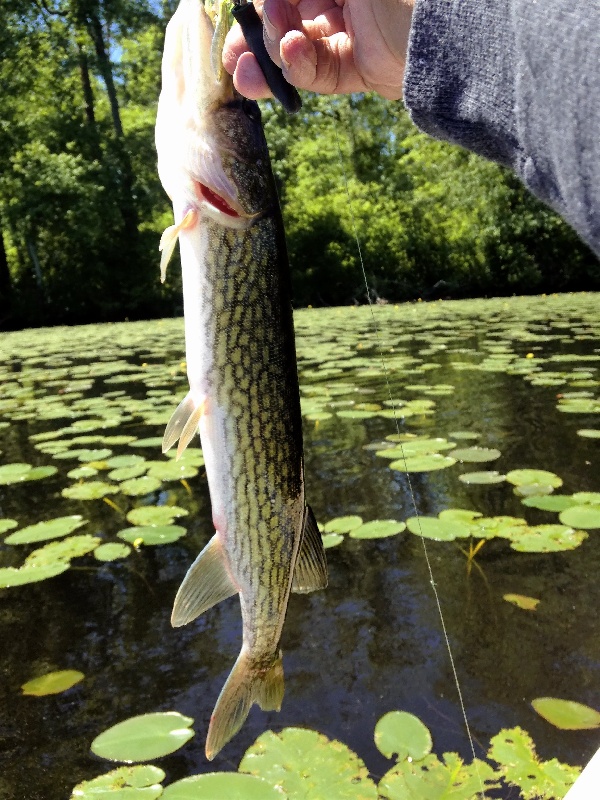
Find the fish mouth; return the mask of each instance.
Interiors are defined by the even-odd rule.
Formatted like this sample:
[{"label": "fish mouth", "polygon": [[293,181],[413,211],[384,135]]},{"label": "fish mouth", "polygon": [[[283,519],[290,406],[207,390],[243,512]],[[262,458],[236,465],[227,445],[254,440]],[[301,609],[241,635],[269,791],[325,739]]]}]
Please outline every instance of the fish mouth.
[{"label": "fish mouth", "polygon": [[219,191],[214,187],[195,179],[194,186],[196,204],[201,214],[211,219],[224,227],[241,230],[249,228],[256,219],[260,216],[260,212],[251,214],[247,213],[242,207],[236,197],[228,192]]},{"label": "fish mouth", "polygon": [[222,196],[205,184],[196,181],[196,192],[200,200],[209,205],[218,212],[235,219],[239,219],[243,216],[236,208],[232,207],[231,203]]}]

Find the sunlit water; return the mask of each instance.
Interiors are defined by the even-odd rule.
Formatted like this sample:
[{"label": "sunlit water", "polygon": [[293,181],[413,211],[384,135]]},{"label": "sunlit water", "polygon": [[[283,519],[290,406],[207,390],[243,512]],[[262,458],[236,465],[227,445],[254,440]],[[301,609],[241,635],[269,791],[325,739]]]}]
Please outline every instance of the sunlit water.
[{"label": "sunlit water", "polygon": [[[4,800],[57,800],[68,797],[74,784],[111,768],[88,751],[93,738],[106,727],[135,714],[174,709],[194,718],[196,735],[182,750],[160,761],[169,781],[198,772],[237,768],[241,755],[263,730],[291,726],[311,727],[352,747],[378,778],[391,766],[373,745],[373,727],[382,714],[396,708],[416,713],[431,729],[436,753],[452,750],[472,759],[421,540],[410,532],[367,542],[348,538],[328,552],[330,584],[325,592],[291,598],[282,641],[287,691],[281,713],[253,711],[241,732],[209,767],[202,751],[210,713],[242,643],[238,600],[227,601],[184,628],[173,630],[168,622],[174,594],[189,565],[213,533],[206,480],[202,470],[185,484],[171,480],[147,497],[109,496],[123,512],[143,504],[177,504],[190,512],[176,522],[187,527],[187,536],[171,544],[142,548],[123,560],[100,565],[92,556],[76,559],[65,574],[34,584],[0,590],[0,797]],[[575,296],[374,308],[381,334],[378,345],[368,308],[301,311],[297,316],[299,363],[306,407],[305,432],[307,497],[321,523],[341,515],[403,520],[416,514],[434,515],[446,508],[469,508],[487,515],[515,515],[533,524],[557,522],[557,514],[524,507],[509,483],[469,487],[457,478],[462,472],[536,467],[557,473],[565,484],[556,492],[600,491],[598,439],[581,437],[576,431],[600,427],[593,400],[598,394],[600,355],[600,296]],[[531,733],[541,757],[582,765],[599,745],[598,733],[558,731],[534,713],[530,700],[549,694],[600,707],[600,531],[592,530],[577,549],[555,553],[518,553],[501,539],[486,542],[469,571],[464,551],[469,542],[426,542],[478,757],[486,754],[490,738],[503,727],[521,726]],[[15,518],[19,527],[66,514],[82,514],[90,523],[81,530],[111,541],[129,522],[103,500],[77,501],[60,496],[78,460],[58,460],[36,448],[29,436],[88,421],[86,435],[160,437],[168,416],[185,391],[181,320],[3,334],[0,343],[1,419],[11,423],[0,430],[0,462],[58,466],[58,474],[38,481],[0,486],[0,518]],[[379,348],[393,397],[403,400],[428,399],[436,402],[428,415],[398,416],[399,431],[449,438],[456,430],[481,434],[475,444],[500,450],[503,455],[489,464],[457,464],[441,471],[404,475],[366,446],[397,431],[392,417],[343,418],[337,412],[390,400]],[[21,696],[20,686],[31,677],[67,667],[83,671],[85,680],[62,695],[38,698]],[[19,566],[33,546],[0,545],[0,567]],[[525,612],[502,599],[508,591],[541,599],[536,612]],[[559,412],[557,395],[579,394],[590,403],[577,413]],[[111,446],[113,455],[137,453],[148,459],[163,459],[158,448],[135,448],[131,443]],[[72,439],[76,429],[56,438]]]}]

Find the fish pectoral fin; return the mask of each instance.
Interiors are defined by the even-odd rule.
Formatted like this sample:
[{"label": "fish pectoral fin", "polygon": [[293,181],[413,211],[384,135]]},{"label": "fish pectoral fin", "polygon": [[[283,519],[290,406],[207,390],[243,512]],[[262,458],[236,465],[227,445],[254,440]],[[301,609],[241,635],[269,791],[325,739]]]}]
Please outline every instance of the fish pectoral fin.
[{"label": "fish pectoral fin", "polygon": [[292,591],[296,593],[306,593],[326,588],[328,581],[326,558],[321,535],[315,518],[311,508],[306,505],[303,526],[303,534],[295,566],[292,584]]},{"label": "fish pectoral fin", "polygon": [[204,411],[204,402],[196,403],[190,392],[180,403],[168,422],[163,438],[162,445],[162,452],[165,453],[179,440],[176,459],[179,459],[187,446],[189,445],[198,429],[199,424]]},{"label": "fish pectoral fin", "polygon": [[234,585],[226,569],[222,547],[217,534],[215,534],[196,559],[189,569],[177,593],[174,603],[171,619],[172,627],[180,627],[192,621],[213,606],[237,593],[238,589]]},{"label": "fish pectoral fin", "polygon": [[284,693],[284,679],[281,650],[275,657],[272,663],[266,666],[254,664],[246,653],[242,650],[220,694],[211,718],[206,743],[206,757],[211,761],[229,740],[237,733],[245,721],[253,703],[258,703],[262,710],[280,710]]},{"label": "fish pectoral fin", "polygon": [[169,226],[164,230],[159,243],[159,250],[161,254],[160,270],[161,276],[161,282],[164,283],[168,264],[172,256],[180,232],[194,224],[197,218],[197,213],[194,209],[190,209],[185,215],[180,223]]}]

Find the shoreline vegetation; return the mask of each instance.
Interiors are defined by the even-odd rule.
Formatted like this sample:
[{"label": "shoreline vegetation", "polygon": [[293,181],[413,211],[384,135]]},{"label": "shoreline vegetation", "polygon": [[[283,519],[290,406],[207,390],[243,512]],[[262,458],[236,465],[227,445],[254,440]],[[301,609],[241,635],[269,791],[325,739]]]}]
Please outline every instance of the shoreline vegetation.
[{"label": "shoreline vegetation", "polygon": [[[165,287],[159,281],[158,242],[163,229],[172,222],[168,199],[160,187],[156,167],[154,129],[165,24],[177,5],[172,1],[122,0],[117,4],[57,0],[52,5],[13,0],[0,8],[0,45],[5,56],[0,66],[3,90],[0,100],[0,151],[4,168],[0,174],[0,329],[165,317],[182,314],[179,271],[173,267]],[[384,302],[591,290],[600,289],[600,263],[561,219],[531,196],[512,174],[465,151],[422,135],[411,123],[401,103],[390,103],[372,95],[326,98],[306,94],[302,113],[292,116],[267,101],[261,106],[282,206],[290,256],[295,307],[366,303],[366,293],[355,234],[356,229],[373,300]]]}]

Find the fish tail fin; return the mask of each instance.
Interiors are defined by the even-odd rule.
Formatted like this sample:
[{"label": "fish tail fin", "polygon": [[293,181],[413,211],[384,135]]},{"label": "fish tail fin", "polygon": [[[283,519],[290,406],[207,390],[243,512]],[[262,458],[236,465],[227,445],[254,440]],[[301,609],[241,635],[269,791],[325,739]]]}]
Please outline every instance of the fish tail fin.
[{"label": "fish tail fin", "polygon": [[165,430],[162,443],[162,452],[166,453],[178,440],[177,459],[181,457],[182,453],[192,440],[198,429],[199,424],[204,411],[204,403],[196,403],[190,392],[181,402],[171,417]]},{"label": "fish tail fin", "polygon": [[259,666],[242,650],[220,694],[211,718],[206,743],[206,757],[211,761],[230,739],[239,731],[246,719],[253,703],[257,703],[265,711],[280,710],[284,692],[284,677],[281,650],[277,653],[270,665],[265,668],[263,664]]},{"label": "fish tail fin", "polygon": [[160,270],[161,274],[161,282],[164,283],[166,276],[167,267],[174,251],[175,246],[181,231],[193,225],[196,221],[197,217],[197,213],[194,209],[190,209],[179,223],[169,226],[164,230],[159,243],[159,250],[161,254]]}]

